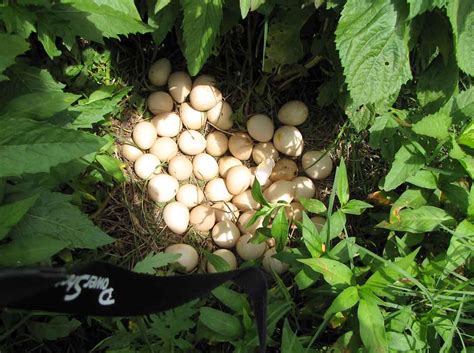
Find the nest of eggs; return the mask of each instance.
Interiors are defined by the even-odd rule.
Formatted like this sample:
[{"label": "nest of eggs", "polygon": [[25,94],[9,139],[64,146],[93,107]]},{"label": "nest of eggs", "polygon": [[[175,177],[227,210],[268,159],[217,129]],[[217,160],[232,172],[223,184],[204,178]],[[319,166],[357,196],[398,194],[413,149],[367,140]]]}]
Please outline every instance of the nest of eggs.
[{"label": "nest of eggs", "polygon": [[[203,240],[201,244],[211,245],[216,255],[224,259],[232,270],[237,267],[238,261],[233,251],[244,261],[262,260],[263,266],[268,271],[284,272],[287,266],[272,256],[276,253],[272,240],[256,244],[250,241],[258,228],[262,226],[262,219],[249,226],[249,221],[260,206],[252,197],[251,186],[256,178],[260,182],[265,197],[270,203],[285,202],[291,205],[286,213],[291,223],[300,220],[304,208],[298,201],[301,197],[310,198],[314,197],[316,190],[313,180],[321,180],[331,174],[332,160],[326,152],[313,150],[303,153],[304,143],[303,136],[297,126],[302,124],[308,119],[308,107],[297,99],[285,103],[278,111],[278,129],[270,117],[264,114],[254,114],[246,121],[246,132],[233,130],[232,107],[224,101],[213,77],[206,75],[199,76],[193,81],[186,72],[172,72],[170,60],[160,59],[151,66],[148,76],[151,83],[158,87],[167,85],[169,91],[155,91],[147,99],[147,108],[154,116],[150,121],[142,120],[134,123],[131,138],[121,144],[121,156],[132,164],[135,177],[145,181],[145,198],[151,201],[159,223],[163,222],[176,243],[168,246],[164,251],[181,255],[177,262],[186,273],[192,271],[198,266],[200,256],[194,246],[185,243],[183,235],[192,233]],[[200,267],[210,272],[217,271],[211,263]],[[316,216],[312,219],[319,227],[324,220]],[[300,161],[305,175],[300,175],[296,161]]]}]

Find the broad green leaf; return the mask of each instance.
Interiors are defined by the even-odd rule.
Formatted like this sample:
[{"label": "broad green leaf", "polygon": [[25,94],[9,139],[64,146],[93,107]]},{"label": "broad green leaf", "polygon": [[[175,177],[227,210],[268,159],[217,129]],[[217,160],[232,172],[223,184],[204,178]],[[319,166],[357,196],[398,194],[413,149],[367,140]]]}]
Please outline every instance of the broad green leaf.
[{"label": "broad green leaf", "polygon": [[349,200],[349,186],[346,166],[344,160],[345,159],[341,159],[340,163],[336,170],[335,177],[336,193],[339,200],[343,207]]},{"label": "broad green leaf", "polygon": [[394,162],[393,160],[392,166],[385,178],[383,189],[386,191],[390,191],[395,189],[402,184],[409,178],[416,174],[425,164],[425,158],[413,145],[405,144],[396,152]]},{"label": "broad green leaf", "polygon": [[25,53],[29,48],[29,43],[19,35],[8,34],[4,33],[0,33],[0,43],[3,43],[0,47],[0,81],[7,78],[2,74],[4,70],[15,62],[15,58],[19,55]]},{"label": "broad green leaf", "polygon": [[268,206],[269,204],[268,202],[263,195],[260,183],[258,181],[256,177],[252,185],[251,192],[253,199],[262,205]]},{"label": "broad green leaf", "polygon": [[282,251],[287,243],[288,242],[289,224],[286,216],[284,207],[280,207],[272,223],[271,232],[272,237],[275,239],[277,251]]},{"label": "broad green leaf", "polygon": [[452,26],[455,40],[456,54],[458,64],[461,69],[469,75],[474,76],[474,64],[472,60],[474,49],[474,1],[456,0],[448,0],[447,13]]},{"label": "broad green leaf", "polygon": [[[169,3],[163,8],[158,12],[153,13],[149,10],[148,24],[155,29],[152,33],[152,37],[155,45],[160,45],[174,26],[175,21],[180,9],[179,2],[177,1],[162,1],[158,0],[156,4],[157,6],[161,3]],[[152,6],[152,2],[149,2],[149,5]]]},{"label": "broad green leaf", "polygon": [[446,264],[443,270],[445,275],[449,274],[456,269],[466,262],[473,253],[474,243],[474,224],[464,220],[457,227],[454,233],[451,238],[449,246],[446,252]]},{"label": "broad green leaf", "polygon": [[349,331],[341,335],[340,335],[336,342],[331,346],[330,353],[352,353],[359,352],[362,347],[362,343],[360,342],[359,335],[354,333],[353,331]]},{"label": "broad green leaf", "polygon": [[460,164],[466,171],[468,175],[472,178],[474,178],[474,157],[471,156],[465,153],[463,150],[454,139],[451,140],[452,148],[450,152],[449,151],[449,156],[452,158],[457,160]]},{"label": "broad green leaf", "polygon": [[5,237],[12,227],[20,221],[37,200],[39,195],[35,194],[30,196],[23,199],[6,204],[0,206],[0,241]]},{"label": "broad green leaf", "polygon": [[387,113],[380,116],[375,119],[374,123],[370,129],[370,134],[369,143],[372,148],[379,149],[381,150],[382,157],[388,161],[392,160],[399,145],[397,131],[399,128],[398,124],[391,114]]},{"label": "broad green leaf", "polygon": [[340,210],[345,214],[360,215],[368,208],[372,208],[374,207],[370,204],[360,200],[352,199]]},{"label": "broad green leaf", "polygon": [[323,202],[319,201],[321,200],[314,199],[300,198],[299,202],[303,205],[304,209],[311,213],[321,214],[327,211],[327,209]]},{"label": "broad green leaf", "polygon": [[50,168],[61,163],[67,162],[85,155],[96,151],[104,145],[106,141],[100,137],[88,133],[59,128],[55,126],[41,122],[37,122],[25,119],[0,119],[0,163],[2,167],[0,170],[0,177],[11,176],[17,176],[27,173],[49,172]]},{"label": "broad green leaf", "polygon": [[452,122],[451,117],[447,114],[440,112],[426,116],[418,122],[412,125],[412,129],[415,133],[437,139],[441,141],[448,139],[450,137],[449,130]]},{"label": "broad green leaf", "polygon": [[304,267],[294,276],[294,280],[297,285],[299,290],[303,290],[311,286],[315,283],[320,279],[320,274],[314,271],[308,267]]},{"label": "broad green leaf", "polygon": [[166,7],[172,0],[156,0],[155,6],[154,8],[154,12],[152,13],[156,14],[157,13]]},{"label": "broad green leaf", "polygon": [[210,55],[217,37],[219,28],[223,15],[222,7],[223,5],[223,0],[204,0],[200,1],[188,0],[183,0],[182,4],[184,13],[183,26],[183,34],[185,46],[184,55],[186,58],[188,70],[192,76],[195,76],[200,70]]},{"label": "broad green leaf", "polygon": [[401,333],[390,331],[386,332],[389,345],[389,349],[399,352],[408,352],[417,351],[426,348],[426,343],[415,337],[406,333]]},{"label": "broad green leaf", "polygon": [[436,7],[441,8],[445,6],[447,1],[448,0],[407,0],[408,3],[410,8],[409,12],[409,16],[408,19],[411,19],[418,15],[419,15],[427,11],[429,11],[435,8]]},{"label": "broad green leaf", "polygon": [[400,195],[400,196],[392,205],[390,212],[390,222],[393,223],[397,222],[399,218],[399,214],[402,209],[407,208],[416,209],[427,204],[429,198],[432,194],[432,192],[427,190],[409,189]]},{"label": "broad green leaf", "polygon": [[212,265],[217,272],[222,272],[229,271],[230,269],[230,264],[223,258],[219,256],[212,253],[206,251],[204,254],[206,258],[210,265]]},{"label": "broad green leaf", "polygon": [[52,33],[51,29],[47,27],[45,23],[42,22],[38,24],[38,39],[41,43],[48,56],[52,59],[57,56],[61,55],[62,52],[58,49],[55,43],[56,36]]},{"label": "broad green leaf", "polygon": [[470,148],[474,148],[474,123],[472,120],[464,129],[460,135],[458,136],[457,141],[459,144],[470,147]]},{"label": "broad green leaf", "polygon": [[421,170],[411,177],[407,179],[407,182],[415,186],[428,189],[433,189],[431,190],[437,189],[437,186],[439,177],[439,173],[438,173],[431,171],[425,170]]},{"label": "broad green leaf", "polygon": [[376,115],[374,106],[370,103],[365,105],[359,105],[354,103],[345,108],[345,112],[356,131],[360,132],[366,129],[371,125],[372,125],[375,119]]},{"label": "broad green leaf", "polygon": [[36,20],[36,17],[33,11],[29,11],[26,9],[13,3],[3,4],[7,6],[2,6],[2,11],[0,14],[5,24],[6,29],[8,33],[14,33],[20,35],[22,38],[27,39],[31,33],[36,32],[35,24]]},{"label": "broad green leaf", "polygon": [[343,239],[337,243],[334,247],[332,247],[328,253],[328,257],[339,262],[344,263],[348,262],[350,259],[354,258],[357,254],[357,250],[355,247],[355,237],[349,237]]},{"label": "broad green leaf", "polygon": [[304,353],[305,351],[298,337],[292,330],[289,324],[288,319],[285,319],[283,326],[282,340],[281,345],[281,353]]},{"label": "broad green leaf", "polygon": [[122,183],[126,181],[122,168],[122,161],[119,160],[111,156],[107,155],[97,155],[96,158],[97,162],[103,167],[106,173],[119,183]]},{"label": "broad green leaf", "polygon": [[352,284],[353,276],[352,271],[345,265],[337,261],[326,258],[313,258],[309,259],[303,259],[297,260],[309,266],[313,270],[317,272],[322,274],[326,282],[333,286],[346,286]]},{"label": "broad green leaf", "polygon": [[49,322],[45,322],[29,321],[27,324],[28,329],[35,338],[39,340],[47,340],[52,341],[69,336],[69,335],[81,325],[81,322],[73,318],[71,319],[66,316],[54,316]]},{"label": "broad green leaf", "polygon": [[442,191],[442,195],[446,198],[446,204],[451,206],[458,210],[462,215],[466,215],[468,210],[469,202],[469,191],[463,186],[458,183],[450,183],[448,184],[444,184],[440,186],[440,190]]},{"label": "broad green leaf", "polygon": [[459,93],[454,99],[448,110],[453,118],[454,122],[458,123],[468,121],[474,116],[474,86],[466,90]]},{"label": "broad green leaf", "polygon": [[221,285],[212,291],[212,294],[223,304],[235,312],[240,314],[243,310],[250,311],[250,306],[248,301],[244,295],[240,293]]},{"label": "broad green leaf", "polygon": [[342,312],[351,308],[357,304],[359,300],[358,290],[357,287],[351,286],[352,287],[345,288],[334,300],[326,311],[324,315],[324,320],[329,320],[335,313]]},{"label": "broad green leaf", "polygon": [[157,254],[149,253],[145,258],[140,261],[134,266],[133,271],[140,273],[155,274],[155,269],[166,266],[169,264],[174,262],[179,259],[180,255],[171,253],[159,253]]},{"label": "broad green leaf", "polygon": [[374,299],[370,298],[361,297],[359,303],[358,309],[359,331],[362,342],[369,352],[374,352],[381,353],[388,352],[388,344],[385,329],[383,316]]},{"label": "broad green leaf", "polygon": [[235,339],[239,337],[242,333],[243,328],[238,318],[234,316],[212,308],[208,307],[201,307],[200,312],[199,321],[205,325],[209,329],[229,339]]},{"label": "broad green leaf", "polygon": [[348,0],[343,9],[336,31],[336,44],[340,57],[350,94],[356,105],[376,102],[399,91],[400,87],[412,77],[410,68],[408,43],[406,33],[405,14],[403,10],[404,1],[398,0]]},{"label": "broad green leaf", "polygon": [[387,326],[387,330],[403,333],[408,328],[412,326],[414,314],[410,306],[402,306],[390,319]]},{"label": "broad green leaf", "polygon": [[316,227],[309,217],[307,216],[306,212],[303,212],[302,222],[300,223],[300,227],[305,245],[308,250],[313,258],[317,258],[323,253],[323,249],[322,242]]},{"label": "broad green leaf", "polygon": [[343,232],[346,222],[346,216],[341,209],[333,213],[329,219],[328,219],[319,233],[322,241],[326,242],[328,238],[331,240],[339,236]]},{"label": "broad green leaf", "polygon": [[244,19],[248,16],[247,15],[251,8],[251,0],[240,0],[240,8],[242,19]]},{"label": "broad green leaf", "polygon": [[154,315],[150,315],[151,322],[150,327],[152,333],[163,340],[173,340],[180,334],[188,331],[196,326],[196,321],[194,317],[197,313],[196,307],[198,300],[196,299],[170,310]]},{"label": "broad green leaf", "polygon": [[44,193],[36,203],[16,226],[11,231],[11,237],[16,240],[26,237],[28,238],[38,235],[43,235],[48,237],[66,242],[69,248],[79,248],[94,249],[98,247],[112,243],[114,239],[107,235],[92,223],[88,217],[84,214],[75,206],[70,203],[71,197],[65,194],[55,193]]}]

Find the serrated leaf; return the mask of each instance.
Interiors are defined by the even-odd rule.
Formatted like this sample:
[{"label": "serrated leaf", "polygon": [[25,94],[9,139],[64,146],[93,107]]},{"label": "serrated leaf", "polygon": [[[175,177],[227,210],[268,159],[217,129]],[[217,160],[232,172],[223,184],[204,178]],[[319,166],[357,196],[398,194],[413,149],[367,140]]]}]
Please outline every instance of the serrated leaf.
[{"label": "serrated leaf", "polygon": [[212,291],[212,294],[223,304],[232,310],[237,313],[242,313],[242,311],[250,311],[250,306],[248,301],[244,295],[226,287],[222,285]]},{"label": "serrated leaf", "polygon": [[363,343],[369,352],[374,352],[381,353],[388,352],[388,344],[385,330],[384,319],[382,314],[374,299],[370,298],[361,297],[358,309],[358,315],[360,336]]},{"label": "serrated leaf", "polygon": [[39,23],[38,26],[38,39],[41,43],[48,56],[52,59],[57,56],[61,55],[61,52],[57,47],[55,43],[56,36],[52,32],[46,25],[45,23]]},{"label": "serrated leaf", "polygon": [[336,170],[335,178],[336,192],[338,199],[343,207],[349,200],[349,185],[347,175],[347,171],[344,159],[341,159],[340,163]]},{"label": "serrated leaf", "polygon": [[2,74],[4,70],[15,62],[15,58],[19,55],[25,53],[29,48],[29,43],[19,35],[0,33],[0,43],[3,43],[0,47],[0,81],[7,78]]},{"label": "serrated leaf", "polygon": [[401,86],[412,77],[410,68],[408,44],[405,33],[406,28],[403,7],[403,1],[397,0],[393,1],[389,0],[348,0],[343,9],[336,31],[336,45],[338,50],[351,97],[356,105],[360,105],[368,103],[374,103],[388,96],[398,92]]},{"label": "serrated leaf", "polygon": [[410,8],[409,10],[409,14],[408,18],[409,20],[427,11],[432,10],[436,7],[441,8],[445,6],[447,1],[448,0],[407,0],[408,3]]},{"label": "serrated leaf", "polygon": [[36,20],[36,17],[33,11],[29,11],[13,3],[9,3],[7,6],[2,6],[2,10],[1,15],[8,33],[14,33],[19,35],[23,38],[27,39],[31,33],[36,32],[35,24]]},{"label": "serrated leaf", "polygon": [[156,0],[155,6],[154,7],[154,11],[153,13],[155,14],[162,10],[163,9],[168,5],[170,4],[171,0]]},{"label": "serrated leaf", "polygon": [[474,116],[474,86],[466,90],[461,92],[455,97],[452,105],[449,110],[450,114],[453,118],[454,122],[457,123],[467,121]]},{"label": "serrated leaf", "polygon": [[154,269],[166,266],[171,263],[175,262],[180,256],[179,254],[167,253],[160,253],[156,254],[150,253],[145,258],[140,261],[134,266],[133,271],[140,273],[144,273],[153,274],[157,271]]},{"label": "serrated leaf", "polygon": [[242,326],[239,320],[234,316],[212,308],[208,307],[201,307],[200,312],[199,321],[211,330],[229,339],[235,339],[239,337],[242,333]]},{"label": "serrated leaf", "polygon": [[304,353],[305,351],[299,339],[296,334],[292,331],[287,318],[285,320],[283,326],[282,338],[281,347],[281,353]]},{"label": "serrated leaf", "polygon": [[[170,3],[167,4],[157,12],[153,13],[149,10],[148,24],[154,28],[154,31],[152,32],[152,36],[155,46],[161,44],[173,27],[180,8],[178,1],[162,1],[158,0],[156,4],[157,8],[159,4]],[[150,1],[149,4],[151,6],[154,4]]]},{"label": "serrated leaf", "polygon": [[93,152],[105,145],[106,141],[99,137],[88,133],[59,128],[42,122],[37,122],[25,119],[0,119],[0,164],[3,166],[0,170],[0,177],[11,176],[17,176],[27,173],[49,172],[50,168],[57,165],[80,157]]},{"label": "serrated leaf", "polygon": [[35,194],[28,197],[6,204],[0,206],[0,241],[5,237],[12,227],[20,221],[37,200],[39,195]]},{"label": "serrated leaf", "polygon": [[448,139],[450,137],[449,130],[452,122],[451,117],[447,114],[442,112],[439,112],[426,116],[418,122],[412,125],[412,130],[417,134],[426,136],[434,138],[441,141]]},{"label": "serrated leaf", "polygon": [[425,158],[413,145],[405,144],[400,147],[400,149],[396,152],[394,162],[393,160],[392,166],[385,178],[383,189],[389,191],[393,190],[405,182],[409,178],[416,174],[425,164]]},{"label": "serrated leaf", "polygon": [[350,309],[358,303],[359,299],[358,291],[357,287],[351,286],[352,287],[345,288],[333,301],[330,306],[326,311],[324,315],[324,320],[330,320],[331,316],[337,313]]},{"label": "serrated leaf", "polygon": [[150,315],[151,322],[150,327],[154,335],[164,340],[174,340],[181,332],[185,332],[195,327],[196,323],[193,317],[197,312],[196,305],[199,300],[194,300],[175,308],[156,315]]},{"label": "serrated leaf", "polygon": [[186,58],[188,70],[192,76],[195,76],[200,70],[210,55],[215,42],[223,15],[223,0],[204,0],[200,1],[188,0],[183,0],[182,4],[184,13],[183,26],[183,34],[185,46],[184,55]]},{"label": "serrated leaf", "polygon": [[289,224],[286,216],[284,207],[280,207],[272,223],[271,232],[272,237],[275,239],[277,251],[282,251],[287,243],[288,241],[288,236]]},{"label": "serrated leaf", "polygon": [[358,132],[362,131],[369,127],[374,121],[376,115],[372,104],[362,105],[356,105],[352,104],[345,108],[345,112],[353,126],[356,130]]},{"label": "serrated leaf", "polygon": [[353,274],[349,267],[337,261],[326,258],[314,258],[310,259],[303,259],[297,260],[307,265],[314,271],[322,274],[326,282],[332,286],[347,286],[352,284],[353,278]]},{"label": "serrated leaf", "polygon": [[45,322],[29,321],[27,324],[28,329],[35,338],[39,340],[45,340],[52,341],[69,336],[69,335],[81,325],[81,322],[73,318],[69,318],[65,316],[54,316],[49,322]]},{"label": "serrated leaf", "polygon": [[466,171],[471,178],[474,178],[474,157],[470,156],[471,155],[466,154],[456,141],[453,139],[451,140],[452,148],[450,152],[449,151],[449,156],[452,158],[457,160],[460,164]]},{"label": "serrated leaf", "polygon": [[460,68],[469,75],[474,76],[474,64],[472,58],[474,51],[474,1],[456,0],[449,0],[447,7],[447,13],[451,23],[454,35],[457,61]]}]

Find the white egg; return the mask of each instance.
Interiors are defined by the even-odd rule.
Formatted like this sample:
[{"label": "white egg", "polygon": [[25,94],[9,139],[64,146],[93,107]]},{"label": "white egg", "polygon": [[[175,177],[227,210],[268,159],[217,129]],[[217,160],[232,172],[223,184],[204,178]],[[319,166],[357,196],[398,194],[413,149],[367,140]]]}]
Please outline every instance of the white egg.
[{"label": "white egg", "polygon": [[128,161],[133,162],[137,160],[140,156],[144,154],[142,150],[136,147],[130,139],[129,138],[121,147],[121,149],[123,157],[127,159]]},{"label": "white egg", "polygon": [[224,179],[220,178],[216,178],[211,180],[206,184],[204,192],[206,197],[208,201],[214,202],[223,201],[229,201],[232,199],[233,195],[228,192]]},{"label": "white egg", "polygon": [[303,137],[301,133],[297,128],[293,126],[289,126],[285,125],[276,130],[273,139],[273,143],[275,147],[278,151],[282,153],[293,157],[297,157],[301,155],[303,151],[304,144]]},{"label": "white egg", "polygon": [[190,93],[190,102],[193,108],[200,111],[207,111],[211,109],[216,106],[216,104],[222,101],[222,94],[218,89],[213,86],[207,85],[198,85],[193,87]]},{"label": "white egg", "polygon": [[319,180],[327,178],[330,175],[333,168],[333,163],[331,157],[326,153],[322,151],[308,151],[303,155],[302,160],[302,165],[305,172],[310,178]]},{"label": "white egg", "polygon": [[171,72],[171,64],[169,60],[165,58],[162,58],[153,63],[150,68],[148,72],[148,76],[149,80],[153,85],[157,86],[161,86],[166,84],[169,76]]},{"label": "white egg", "polygon": [[254,200],[253,196],[252,195],[251,189],[249,189],[233,197],[232,202],[237,208],[244,211],[255,210],[259,208],[260,206],[258,202]]},{"label": "white egg", "polygon": [[[252,175],[251,180],[250,186],[251,184],[252,186],[255,180],[256,167],[251,167],[250,170]],[[271,184],[271,181],[268,177],[263,184],[260,184],[260,185],[263,191],[265,189]]]},{"label": "white egg", "polygon": [[[235,270],[237,267],[237,260],[234,254],[230,251],[226,249],[219,249],[215,251],[214,250],[213,254],[222,258],[227,262],[229,266],[228,270]],[[209,261],[207,264],[207,269],[208,273],[216,273],[217,271],[214,267]]]},{"label": "white egg", "polygon": [[144,154],[135,161],[134,166],[134,170],[138,177],[145,180],[148,179],[152,176],[161,172],[161,163],[159,159],[155,155],[151,154]]},{"label": "white egg", "polygon": [[147,187],[149,196],[153,201],[158,202],[167,202],[174,198],[179,188],[179,184],[177,180],[173,177],[169,175],[165,174],[160,174],[151,178],[149,182]]},{"label": "white egg", "polygon": [[218,161],[218,163],[219,175],[224,178],[228,175],[227,174],[228,170],[235,166],[239,166],[242,165],[242,162],[236,158],[231,156],[222,156]]},{"label": "white egg", "polygon": [[150,148],[153,145],[157,138],[157,131],[155,127],[151,122],[143,121],[136,124],[132,132],[133,140],[138,147],[145,150]]},{"label": "white egg", "polygon": [[198,264],[199,256],[196,250],[191,246],[187,244],[176,244],[168,246],[165,250],[165,253],[176,254],[182,255],[175,261],[185,269],[185,272],[191,272]]},{"label": "white egg", "polygon": [[180,186],[178,191],[176,195],[176,200],[182,203],[189,208],[192,208],[198,205],[202,202],[204,198],[204,194],[198,185],[190,184],[185,184]]},{"label": "white egg", "polygon": [[252,235],[250,234],[243,234],[239,239],[236,245],[236,251],[239,256],[244,260],[248,261],[249,260],[255,260],[263,256],[263,255],[267,249],[267,245],[265,241],[261,243],[257,244],[251,243]]},{"label": "white egg", "polygon": [[186,128],[194,130],[199,130],[205,126],[207,120],[207,116],[205,112],[203,112],[193,109],[189,104],[185,102],[180,105],[180,116],[183,123]]},{"label": "white egg", "polygon": [[165,112],[157,115],[152,119],[152,123],[153,123],[156,129],[159,136],[166,137],[174,137],[178,135],[181,130],[182,126],[180,116],[173,112]]},{"label": "white egg", "polygon": [[193,169],[192,162],[185,156],[180,155],[174,157],[169,161],[168,166],[168,173],[174,177],[179,181],[188,179],[192,174]]},{"label": "white egg", "polygon": [[272,142],[260,142],[253,147],[252,153],[252,157],[254,161],[257,165],[261,163],[265,160],[268,159],[272,159],[275,161],[277,161],[279,157],[279,154]]},{"label": "white egg", "polygon": [[226,186],[229,192],[234,195],[237,195],[243,192],[249,188],[251,180],[251,173],[249,169],[245,166],[235,166],[230,169],[227,173],[226,179]]},{"label": "white egg", "polygon": [[222,130],[227,130],[231,129],[233,125],[233,121],[232,116],[233,112],[231,107],[229,103],[223,101],[218,103],[211,109],[207,111],[207,115],[208,121],[216,127]]},{"label": "white egg", "polygon": [[292,160],[285,158],[281,158],[283,159],[278,160],[273,168],[270,178],[271,181],[285,180],[289,181],[294,179],[298,173],[298,168],[296,163]]},{"label": "white egg", "polygon": [[256,222],[249,226],[247,226],[248,223],[255,213],[255,211],[246,211],[240,215],[238,222],[238,226],[240,230],[243,234],[250,234],[254,235],[257,229],[263,227],[263,219],[265,219],[261,216],[257,218]]},{"label": "white egg", "polygon": [[179,235],[185,233],[188,227],[190,214],[188,209],[183,203],[179,202],[171,202],[164,207],[163,212],[163,219],[167,227],[174,233]]},{"label": "white egg", "polygon": [[172,97],[168,93],[160,91],[157,91],[150,94],[147,100],[147,105],[150,112],[155,115],[166,112],[172,112],[174,105]]},{"label": "white egg", "polygon": [[181,151],[185,154],[190,155],[196,155],[203,152],[206,147],[206,140],[204,136],[200,132],[193,130],[187,130],[182,132],[178,138],[178,146]]},{"label": "white egg", "polygon": [[215,131],[208,134],[206,138],[206,152],[212,156],[219,157],[225,154],[228,149],[228,140],[227,136],[223,133],[219,131]]},{"label": "white egg", "polygon": [[310,199],[314,197],[316,192],[316,188],[315,185],[311,179],[307,177],[303,176],[298,176],[300,177],[297,177],[292,180],[294,185],[294,193],[295,191],[294,197],[296,200],[300,200],[301,198],[305,198]]},{"label": "white egg", "polygon": [[309,113],[308,108],[304,102],[298,100],[294,100],[286,103],[281,107],[278,113],[278,117],[279,121],[286,125],[297,126],[303,124],[307,120]]},{"label": "white egg", "polygon": [[169,76],[168,83],[168,88],[169,92],[176,102],[183,103],[186,99],[190,93],[192,86],[192,82],[191,78],[187,73],[183,72],[174,72]]},{"label": "white egg", "polygon": [[247,130],[250,136],[257,141],[262,142],[268,142],[272,139],[274,131],[274,125],[272,120],[267,116],[263,114],[257,114],[250,117],[247,121]]},{"label": "white egg", "polygon": [[235,222],[238,220],[240,213],[236,206],[234,205],[230,202],[225,202],[221,201],[213,204],[212,207],[214,211],[216,220],[216,222],[226,221],[231,221]]},{"label": "white egg", "polygon": [[237,132],[232,135],[229,140],[229,150],[233,156],[240,160],[249,160],[252,154],[253,144],[250,136],[246,133],[241,132]]},{"label": "white egg", "polygon": [[224,221],[216,223],[212,230],[212,236],[214,243],[218,246],[222,248],[227,248],[225,249],[233,248],[237,242],[240,236],[240,231],[234,223],[230,221]]},{"label": "white egg", "polygon": [[280,201],[283,201],[290,204],[294,197],[294,186],[293,182],[284,180],[279,180],[270,185],[263,193],[264,196],[268,202],[272,203],[276,203]]},{"label": "white egg", "polygon": [[211,156],[205,153],[200,153],[194,157],[193,162],[193,172],[197,179],[204,180],[210,180],[218,176],[218,164],[216,160]]},{"label": "white egg", "polygon": [[211,206],[205,204],[201,204],[193,208],[190,213],[190,223],[196,231],[202,232],[206,232],[213,228],[216,222],[215,213]]},{"label": "white egg", "polygon": [[214,77],[209,75],[204,74],[197,77],[196,78],[193,83],[193,89],[195,86],[202,85],[206,85],[215,86],[217,82],[215,78]]},{"label": "white egg", "polygon": [[275,248],[271,248],[266,251],[263,258],[262,263],[262,264],[264,268],[267,272],[272,273],[274,272],[278,274],[282,274],[288,270],[289,266],[288,264],[284,263],[277,259],[273,257],[276,253],[276,249]]},{"label": "white egg", "polygon": [[169,137],[159,137],[151,147],[149,152],[154,155],[158,157],[162,161],[167,162],[178,154],[178,147],[175,141]]}]

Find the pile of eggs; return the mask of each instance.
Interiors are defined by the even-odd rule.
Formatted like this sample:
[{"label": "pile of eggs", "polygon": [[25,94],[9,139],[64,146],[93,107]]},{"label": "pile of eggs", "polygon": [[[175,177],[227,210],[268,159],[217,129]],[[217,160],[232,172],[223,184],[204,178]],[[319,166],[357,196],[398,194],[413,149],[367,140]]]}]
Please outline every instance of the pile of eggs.
[{"label": "pile of eggs", "polygon": [[[322,151],[308,151],[303,154],[304,143],[302,134],[297,127],[306,121],[309,113],[306,105],[302,101],[292,100],[283,105],[278,112],[279,128],[275,127],[273,120],[265,114],[255,114],[247,119],[247,132],[233,130],[232,108],[223,98],[212,77],[203,74],[194,80],[185,72],[172,72],[170,61],[164,58],[154,63],[149,70],[148,78],[155,87],[167,85],[169,92],[157,91],[150,94],[147,100],[147,107],[154,116],[150,121],[140,121],[133,128],[131,139],[122,145],[122,156],[134,164],[135,175],[147,182],[148,197],[160,205],[165,204],[162,213],[163,221],[171,232],[180,235],[185,234],[190,227],[203,236],[210,236],[218,249],[213,253],[224,259],[232,270],[237,267],[237,259],[232,249],[243,261],[262,259],[263,267],[270,272],[283,273],[288,267],[273,256],[276,252],[271,241],[255,244],[250,242],[257,228],[262,227],[262,218],[249,227],[245,226],[260,206],[252,197],[251,188],[258,168],[263,165],[270,165],[270,171],[262,184],[263,194],[270,203],[284,201],[292,205],[286,210],[289,220],[301,220],[303,207],[298,199],[314,197],[316,190],[313,180],[326,178],[331,172],[333,165],[331,158]],[[194,271],[199,261],[198,252],[188,244],[173,244],[164,251],[181,255],[177,261],[186,272]],[[311,219],[318,226],[324,225],[324,218],[316,216]],[[296,159],[300,159],[305,176],[300,176]],[[207,263],[207,272],[217,272],[211,263]]]}]

